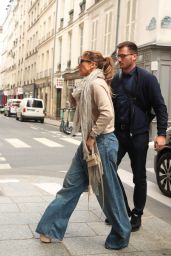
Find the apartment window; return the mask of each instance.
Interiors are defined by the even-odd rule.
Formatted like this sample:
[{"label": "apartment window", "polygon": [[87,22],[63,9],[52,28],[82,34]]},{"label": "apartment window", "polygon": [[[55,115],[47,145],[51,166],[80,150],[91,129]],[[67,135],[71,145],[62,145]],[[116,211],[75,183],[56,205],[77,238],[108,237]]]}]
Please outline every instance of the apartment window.
[{"label": "apartment window", "polygon": [[59,40],[59,64],[61,64],[62,58],[62,37],[60,37]]},{"label": "apartment window", "polygon": [[69,3],[70,1],[70,9],[68,10],[74,9],[74,0],[70,0]]},{"label": "apartment window", "polygon": [[[60,12],[60,19],[64,17],[65,4],[65,0],[61,0],[63,1],[59,1],[59,2],[60,7],[59,5]],[[72,8],[71,7],[71,9],[72,9]]]},{"label": "apartment window", "polygon": [[98,19],[95,19],[92,23],[92,39],[91,46],[92,50],[96,50],[97,44],[97,38],[98,24]]},{"label": "apartment window", "polygon": [[33,49],[35,46],[35,33],[33,36]]},{"label": "apartment window", "polygon": [[104,40],[104,51],[105,55],[109,55],[111,53],[110,49],[111,45],[111,33],[112,25],[111,27],[112,21],[112,11],[110,11],[106,13],[105,18],[105,25]]},{"label": "apartment window", "polygon": [[83,50],[83,34],[84,28],[84,24],[83,23],[79,26],[80,34],[80,56],[82,54]]},{"label": "apartment window", "polygon": [[48,21],[48,29],[50,32],[51,28],[51,16],[49,16]]},{"label": "apartment window", "polygon": [[44,70],[44,53],[42,53],[42,59],[41,63],[42,71]]},{"label": "apartment window", "polygon": [[136,11],[137,4],[137,0],[128,0],[127,5],[127,10],[126,27],[126,40],[129,40],[134,41],[135,27]]},{"label": "apartment window", "polygon": [[69,56],[68,54],[69,60],[71,60],[71,56],[72,42],[72,32],[71,30],[68,34],[69,40]]},{"label": "apartment window", "polygon": [[32,38],[30,38],[30,49],[29,50],[31,51],[33,46],[32,43]]},{"label": "apartment window", "polygon": [[38,44],[38,30],[36,33],[35,44],[36,48]]},{"label": "apartment window", "polygon": [[43,27],[44,31],[43,32],[45,37],[46,33],[46,22],[44,22]]},{"label": "apartment window", "polygon": [[46,55],[46,67],[48,67],[49,63],[49,50],[47,50]]}]

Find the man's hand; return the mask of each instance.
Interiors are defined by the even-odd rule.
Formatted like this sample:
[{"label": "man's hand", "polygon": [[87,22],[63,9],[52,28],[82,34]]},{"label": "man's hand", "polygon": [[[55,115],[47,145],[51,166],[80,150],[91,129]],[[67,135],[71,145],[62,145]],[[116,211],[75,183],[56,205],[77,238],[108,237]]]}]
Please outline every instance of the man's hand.
[{"label": "man's hand", "polygon": [[154,149],[157,151],[159,151],[163,149],[166,143],[166,137],[164,136],[156,136],[154,139]]},{"label": "man's hand", "polygon": [[86,142],[86,145],[90,153],[91,153],[95,143],[95,138],[89,137],[88,138]]}]

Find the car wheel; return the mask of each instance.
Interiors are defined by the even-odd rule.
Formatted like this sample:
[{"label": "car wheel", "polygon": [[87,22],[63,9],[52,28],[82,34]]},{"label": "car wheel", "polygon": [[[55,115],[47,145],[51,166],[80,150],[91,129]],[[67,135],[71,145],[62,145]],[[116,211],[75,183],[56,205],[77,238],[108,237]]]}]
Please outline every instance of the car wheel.
[{"label": "car wheel", "polygon": [[44,123],[44,119],[41,119],[40,122],[43,123]]},{"label": "car wheel", "polygon": [[16,114],[16,120],[20,120],[19,119]]},{"label": "car wheel", "polygon": [[10,117],[10,112],[8,110],[7,116]]},{"label": "car wheel", "polygon": [[158,185],[162,193],[166,196],[171,197],[171,152],[165,152],[159,159],[156,167],[156,176]]}]

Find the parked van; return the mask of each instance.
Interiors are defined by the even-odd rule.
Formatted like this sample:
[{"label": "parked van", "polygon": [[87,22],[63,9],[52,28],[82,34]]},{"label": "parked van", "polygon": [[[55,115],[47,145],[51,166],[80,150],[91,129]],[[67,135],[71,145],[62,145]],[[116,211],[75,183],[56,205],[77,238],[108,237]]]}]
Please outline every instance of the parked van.
[{"label": "parked van", "polygon": [[21,122],[25,120],[33,120],[37,121],[38,120],[42,123],[44,123],[44,115],[45,117],[44,110],[44,103],[42,99],[34,98],[24,98],[21,102],[19,108],[17,109],[16,120],[20,120]]},{"label": "parked van", "polygon": [[17,108],[18,108],[21,101],[21,99],[9,99],[8,98],[7,103],[4,108],[4,116],[6,116],[10,117],[12,115],[16,115]]}]

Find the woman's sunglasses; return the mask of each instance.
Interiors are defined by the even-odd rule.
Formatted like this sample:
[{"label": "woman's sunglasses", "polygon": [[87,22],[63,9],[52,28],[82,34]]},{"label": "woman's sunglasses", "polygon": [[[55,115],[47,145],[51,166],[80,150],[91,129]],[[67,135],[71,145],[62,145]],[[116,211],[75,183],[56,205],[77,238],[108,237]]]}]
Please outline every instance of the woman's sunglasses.
[{"label": "woman's sunglasses", "polygon": [[82,64],[84,62],[93,62],[90,60],[79,58],[78,64]]}]

